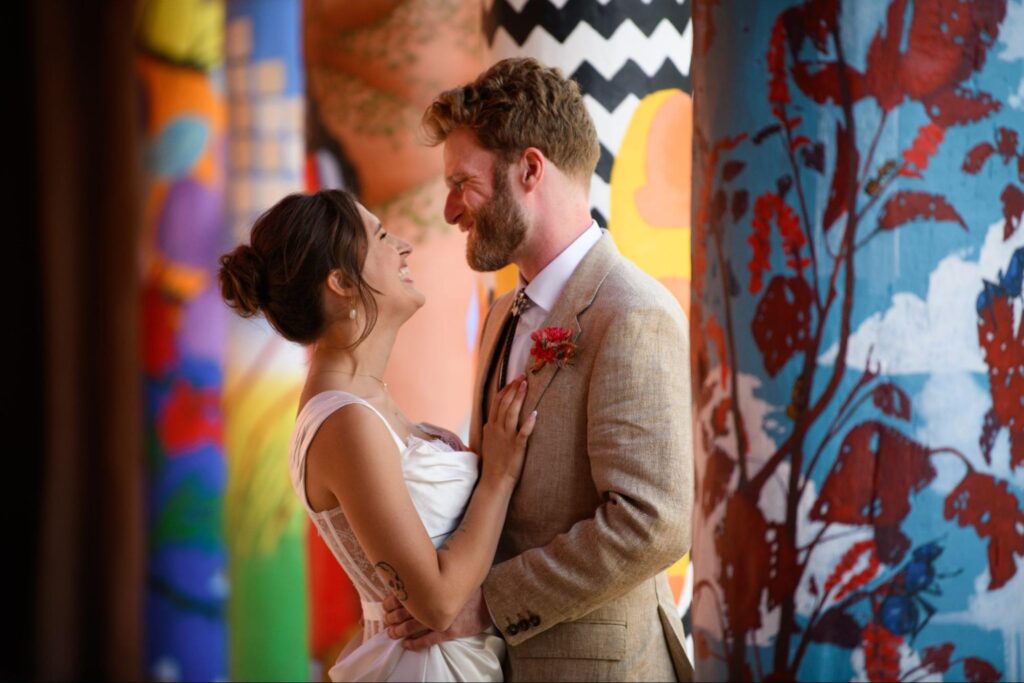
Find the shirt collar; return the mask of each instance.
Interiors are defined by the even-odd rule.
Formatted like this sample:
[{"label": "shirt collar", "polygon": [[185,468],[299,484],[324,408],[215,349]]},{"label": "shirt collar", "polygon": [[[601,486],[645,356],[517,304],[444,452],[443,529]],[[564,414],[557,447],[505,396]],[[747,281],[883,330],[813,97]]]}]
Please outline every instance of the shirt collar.
[{"label": "shirt collar", "polygon": [[527,284],[520,274],[519,289],[525,286],[526,294],[535,305],[549,312],[553,309],[554,305],[571,276],[590,249],[601,239],[602,233],[596,222],[592,222],[590,226],[572,243],[566,248]]}]

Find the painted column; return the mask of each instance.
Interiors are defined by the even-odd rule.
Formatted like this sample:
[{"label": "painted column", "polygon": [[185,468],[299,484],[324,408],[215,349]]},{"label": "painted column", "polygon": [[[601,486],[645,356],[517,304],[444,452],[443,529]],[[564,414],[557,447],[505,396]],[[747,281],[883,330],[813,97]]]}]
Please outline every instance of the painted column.
[{"label": "painted column", "polygon": [[225,143],[225,100],[222,84],[224,6],[220,3],[148,0],[140,5],[138,70],[146,150],[144,164],[147,176],[142,244],[144,375],[147,454],[149,547],[146,589],[145,672],[155,680],[216,680],[227,676],[227,639],[225,619],[226,555],[222,513],[225,479],[220,404],[225,316],[215,275],[224,236]]},{"label": "painted column", "polygon": [[[692,119],[690,72],[692,37],[689,2],[658,0],[647,2],[567,2],[556,0],[494,0],[484,14],[484,33],[490,45],[492,61],[515,56],[532,56],[580,83],[587,108],[595,123],[600,144],[600,158],[591,183],[591,210],[597,223],[611,232],[621,252],[671,290],[687,313],[690,305],[690,182]],[[688,610],[692,585],[687,556],[670,568],[669,576],[692,651]],[[513,267],[498,275],[498,294],[514,286],[515,272]]]},{"label": "painted column", "polygon": [[[309,521],[292,488],[287,473],[287,450],[305,371],[305,350],[280,338],[263,318],[245,320],[233,315],[229,318],[225,384],[223,398],[228,474],[224,526],[228,530],[230,558],[230,678],[240,680],[305,680],[310,677],[305,532]],[[230,235],[222,246],[225,250],[247,238],[256,217],[287,194],[303,190],[304,107],[300,36],[300,3],[296,0],[230,0],[227,4],[226,43],[227,85],[229,96],[229,163],[228,212]]]},{"label": "painted column", "polygon": [[1024,670],[1024,341],[1021,287],[1024,270],[1024,68],[1024,6],[1004,0],[952,3],[929,0],[866,3],[834,0],[746,2],[705,0],[694,7],[695,140],[692,341],[699,439],[694,608],[698,680],[1021,680]]}]

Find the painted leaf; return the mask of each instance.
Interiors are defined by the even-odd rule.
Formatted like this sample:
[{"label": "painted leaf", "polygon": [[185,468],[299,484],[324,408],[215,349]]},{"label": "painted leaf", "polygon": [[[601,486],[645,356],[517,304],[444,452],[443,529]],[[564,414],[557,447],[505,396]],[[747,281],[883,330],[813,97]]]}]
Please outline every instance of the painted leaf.
[{"label": "painted leaf", "polygon": [[814,624],[810,629],[809,636],[812,641],[833,644],[846,649],[856,648],[861,642],[862,627],[852,615],[838,605],[827,610]]},{"label": "painted leaf", "polygon": [[1017,156],[1018,133],[1014,130],[1003,127],[998,127],[996,134],[996,143],[997,151],[1003,159],[1004,164],[1008,164],[1013,157]]},{"label": "painted leaf", "polygon": [[1024,513],[1014,493],[1009,490],[1007,481],[998,481],[989,475],[974,471],[968,471],[967,475],[945,500],[944,515],[947,520],[955,520],[960,527],[973,526],[980,538],[988,538],[989,590],[994,590],[1006,584],[1016,573],[1016,564],[1014,556],[1024,556]]},{"label": "painted leaf", "polygon": [[727,622],[732,633],[742,633],[758,629],[761,625],[760,607],[771,563],[769,543],[767,539],[769,526],[756,504],[741,493],[736,493],[728,499],[724,516],[715,533],[715,549],[720,561],[720,572],[719,583],[722,588]]},{"label": "painted leaf", "polygon": [[720,448],[715,447],[707,460],[701,490],[701,504],[705,515],[710,514],[722,500],[728,490],[735,467],[735,463],[732,457]]},{"label": "painted leaf", "polygon": [[1024,395],[1024,350],[1024,323],[1017,319],[1015,324],[1013,297],[1021,296],[1021,283],[1024,276],[1024,247],[1014,253],[1006,274],[997,284],[987,283],[979,299],[978,320],[978,338],[988,370],[990,393],[992,398],[991,419],[986,416],[981,437],[983,446],[987,442],[994,442],[995,435],[1004,426],[1010,431],[1010,463],[1012,468],[1024,467],[1024,403],[1019,398]]},{"label": "painted leaf", "polygon": [[898,174],[903,176],[921,178],[923,172],[927,167],[930,159],[937,151],[939,146],[944,138],[944,129],[933,122],[920,127],[910,147],[903,152],[903,164]]},{"label": "painted leaf", "polygon": [[727,182],[731,181],[743,171],[746,166],[745,162],[738,160],[730,160],[723,165],[722,172],[723,180]]},{"label": "painted leaf", "polygon": [[930,461],[928,449],[887,425],[873,420],[856,425],[844,438],[837,458],[826,478],[809,516],[814,520],[852,524],[888,525],[901,523],[910,510],[909,496],[927,486],[937,475]]},{"label": "painted leaf", "polygon": [[941,645],[926,647],[921,654],[921,667],[932,673],[944,673],[949,669],[950,665],[951,656],[954,650],[954,644],[948,642]]},{"label": "painted leaf", "polygon": [[986,683],[998,681],[1002,678],[1002,673],[986,660],[974,657],[968,657],[964,659],[964,678],[971,683]]},{"label": "painted leaf", "polygon": [[900,529],[898,521],[897,523],[875,525],[873,530],[877,556],[880,561],[889,565],[899,564],[911,546],[911,539]]},{"label": "painted leaf", "polygon": [[773,114],[778,118],[784,118],[782,107],[791,100],[785,73],[785,26],[780,16],[773,26],[766,58],[769,74],[769,90],[768,99],[772,104]]},{"label": "painted leaf", "polygon": [[839,9],[839,0],[810,0],[783,12],[782,18],[791,50],[794,54],[799,52],[804,40],[810,40],[815,48],[820,52],[827,52],[829,40],[837,28]]},{"label": "painted leaf", "polygon": [[873,682],[890,681],[896,681],[900,679],[900,672],[899,663],[900,659],[899,650],[904,641],[902,637],[894,634],[879,624],[872,622],[865,626],[861,635],[865,658],[865,667],[869,680]]},{"label": "painted leaf", "polygon": [[991,407],[986,413],[983,420],[982,432],[979,437],[979,445],[984,459],[987,465],[991,465],[992,459],[992,450],[994,447],[997,436],[1003,427],[995,410]]},{"label": "painted leaf", "polygon": [[959,84],[984,65],[988,50],[997,40],[1000,25],[1006,12],[1006,0],[979,0],[969,3],[929,3],[894,0],[888,8],[884,25],[879,28],[869,46],[866,59],[865,88],[883,110],[890,111],[906,98],[923,101]]},{"label": "painted leaf", "polygon": [[963,219],[943,196],[915,191],[903,191],[896,193],[887,200],[884,206],[879,219],[879,228],[883,230],[893,230],[913,221],[921,219],[929,219],[939,221],[952,221],[957,223],[966,231],[967,225]]},{"label": "painted leaf", "polygon": [[991,155],[995,152],[995,148],[988,142],[982,142],[971,148],[968,152],[961,167],[964,172],[971,174],[977,174],[982,168]]},{"label": "painted leaf", "polygon": [[771,136],[780,132],[782,127],[778,124],[772,124],[763,128],[756,133],[752,140],[755,145],[759,145],[766,139]]},{"label": "painted leaf", "polygon": [[733,194],[731,202],[731,214],[734,222],[739,222],[742,217],[746,214],[749,204],[749,193],[745,190],[739,190]]},{"label": "painted leaf", "polygon": [[1005,220],[1003,237],[1004,241],[1009,240],[1015,231],[1020,227],[1022,216],[1024,213],[1024,193],[1017,187],[1012,184],[1007,184],[1000,196],[1003,208],[1003,215]]},{"label": "painted leaf", "polygon": [[827,232],[839,217],[848,211],[850,198],[856,193],[856,177],[859,164],[859,152],[849,139],[846,130],[841,124],[837,123],[835,139],[836,153],[836,164],[823,217],[823,228]]},{"label": "painted leaf", "polygon": [[874,545],[873,541],[869,539],[854,543],[850,546],[837,563],[832,572],[826,580],[824,587],[826,594],[831,592],[835,588],[840,585],[844,576],[854,568],[860,558],[866,554],[872,554]]},{"label": "painted leaf", "polygon": [[765,368],[770,377],[774,377],[796,353],[805,351],[810,343],[810,313],[813,296],[809,286],[803,278],[776,276],[772,280],[757,306],[751,328],[754,340],[761,353]]},{"label": "painted leaf", "polygon": [[880,409],[885,415],[909,421],[911,417],[911,409],[910,400],[906,393],[897,385],[891,382],[886,382],[875,387],[872,391],[872,398],[874,405]]},{"label": "painted leaf", "polygon": [[971,91],[960,87],[951,87],[937,92],[923,99],[926,111],[932,122],[944,128],[956,125],[962,125],[979,121],[1000,109],[1001,104],[988,93]]},{"label": "painted leaf", "polygon": [[820,141],[814,143],[810,147],[806,147],[800,150],[800,154],[801,160],[805,167],[812,169],[820,173],[824,173],[824,146]]},{"label": "painted leaf", "polygon": [[[786,258],[787,265],[800,273],[808,263],[808,259],[799,255],[806,242],[806,237],[796,213],[784,200],[781,195],[768,192],[759,196],[755,202],[751,225],[752,230],[748,240],[752,250],[748,268],[751,274],[749,288],[750,293],[757,293],[761,290],[764,273],[771,270],[771,228],[774,223],[782,240],[782,251]],[[793,180],[787,176],[778,180],[780,193],[784,191]]]}]

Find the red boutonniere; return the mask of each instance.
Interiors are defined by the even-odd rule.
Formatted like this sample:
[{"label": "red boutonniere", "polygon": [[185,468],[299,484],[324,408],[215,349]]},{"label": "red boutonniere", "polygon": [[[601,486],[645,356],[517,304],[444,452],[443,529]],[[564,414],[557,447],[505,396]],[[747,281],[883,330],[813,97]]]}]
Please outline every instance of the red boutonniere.
[{"label": "red boutonniere", "polygon": [[533,360],[531,369],[532,373],[537,373],[548,363],[553,363],[560,368],[566,367],[574,362],[578,349],[576,345],[571,339],[572,331],[566,328],[556,327],[548,327],[535,331],[531,335],[534,344],[530,351]]}]

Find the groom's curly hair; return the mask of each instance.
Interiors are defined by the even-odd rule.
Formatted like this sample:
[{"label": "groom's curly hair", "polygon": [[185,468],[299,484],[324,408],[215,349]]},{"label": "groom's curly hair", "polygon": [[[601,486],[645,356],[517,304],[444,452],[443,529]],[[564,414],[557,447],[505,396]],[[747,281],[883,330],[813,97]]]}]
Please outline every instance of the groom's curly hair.
[{"label": "groom's curly hair", "polygon": [[588,187],[599,157],[599,148],[595,126],[585,106],[578,83],[563,77],[559,69],[546,67],[533,58],[509,58],[496,63],[469,84],[442,92],[423,114],[422,125],[429,145],[441,144],[455,128],[466,127],[473,131],[482,147],[498,154],[504,163],[510,163],[527,147],[536,147],[561,170]]}]

